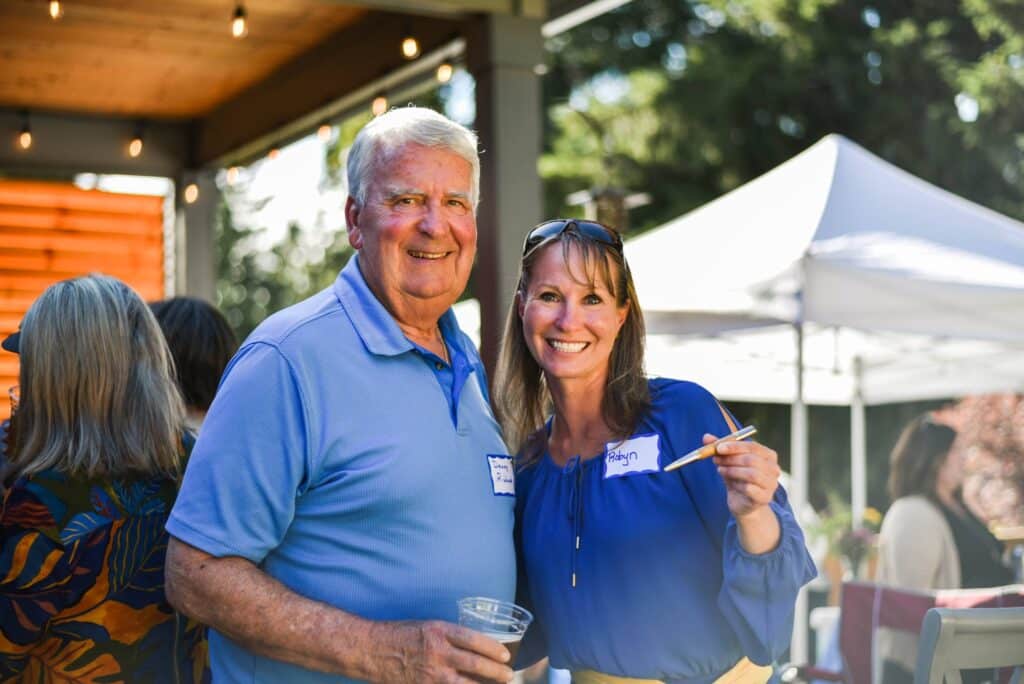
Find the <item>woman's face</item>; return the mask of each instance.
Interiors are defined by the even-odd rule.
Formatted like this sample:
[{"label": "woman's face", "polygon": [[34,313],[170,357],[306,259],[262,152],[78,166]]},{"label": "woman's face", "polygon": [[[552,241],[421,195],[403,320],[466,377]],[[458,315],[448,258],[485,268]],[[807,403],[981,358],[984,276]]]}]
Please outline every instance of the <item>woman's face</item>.
[{"label": "woman's face", "polygon": [[951,451],[946,454],[937,474],[936,481],[936,492],[942,494],[951,494],[957,490],[962,484],[964,474],[960,454],[955,452]]},{"label": "woman's face", "polygon": [[[617,306],[615,297],[600,277],[595,277],[593,287],[578,249],[570,249],[568,263],[563,258],[562,243],[554,242],[543,249],[534,263],[527,289],[518,302],[519,314],[522,319],[525,342],[549,381],[577,379],[603,386],[615,340],[628,314],[628,305]],[[617,275],[614,264],[610,264],[613,278]]]}]

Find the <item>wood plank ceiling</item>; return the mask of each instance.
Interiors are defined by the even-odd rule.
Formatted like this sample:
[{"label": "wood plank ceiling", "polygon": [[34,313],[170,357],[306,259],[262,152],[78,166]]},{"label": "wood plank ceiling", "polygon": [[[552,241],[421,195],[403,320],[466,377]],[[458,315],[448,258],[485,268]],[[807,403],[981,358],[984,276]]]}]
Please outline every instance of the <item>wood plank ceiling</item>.
[{"label": "wood plank ceiling", "polygon": [[49,17],[46,0],[1,0],[0,5],[0,106],[160,119],[189,119],[202,117],[334,33],[355,23],[367,13],[366,9],[318,0],[246,0],[245,6],[249,16],[249,34],[244,40],[233,39],[229,27],[235,4],[232,0],[64,0],[64,16],[56,22]]}]

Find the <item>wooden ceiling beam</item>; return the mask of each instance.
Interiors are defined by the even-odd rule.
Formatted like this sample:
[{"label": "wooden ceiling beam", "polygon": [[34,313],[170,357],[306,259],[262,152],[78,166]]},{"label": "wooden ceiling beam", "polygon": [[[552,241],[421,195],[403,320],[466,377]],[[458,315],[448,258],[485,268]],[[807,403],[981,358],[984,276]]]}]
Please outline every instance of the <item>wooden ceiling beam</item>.
[{"label": "wooden ceiling beam", "polygon": [[14,140],[23,123],[21,113],[10,110],[0,110],[0,172],[57,177],[69,177],[77,173],[125,174],[175,177],[188,166],[190,127],[189,123],[159,122],[144,122],[142,131],[144,143],[142,153],[138,158],[128,157],[127,146],[136,129],[136,120],[128,119],[32,111],[30,120],[33,137],[32,146],[27,150],[19,149]]},{"label": "wooden ceiling beam", "polygon": [[245,162],[274,145],[280,145],[297,136],[281,132],[297,121],[330,109],[331,104],[408,64],[400,55],[400,43],[406,32],[411,30],[420,42],[423,54],[439,49],[459,37],[464,24],[460,20],[431,17],[410,17],[391,13],[371,12],[360,21],[339,31],[326,40],[227,102],[199,121],[193,158],[198,166]]},{"label": "wooden ceiling beam", "polygon": [[[459,16],[463,17],[470,13],[495,13],[506,14],[515,11],[522,0],[359,0],[359,5],[365,7],[378,10],[389,11],[426,16]],[[340,3],[344,3],[348,0],[336,0]],[[530,5],[538,0],[529,0]]]},{"label": "wooden ceiling beam", "polygon": [[229,16],[234,4],[219,0],[77,0],[69,3],[64,17],[57,23],[48,18],[44,1],[0,1],[0,107],[167,119],[200,117],[236,95],[366,13],[367,9],[315,0],[245,0],[250,16],[249,36],[237,41],[229,33]]},{"label": "wooden ceiling beam", "polygon": [[[501,14],[543,19],[547,17],[551,0],[359,0],[359,6],[380,10],[425,16],[453,16],[465,17],[471,14]],[[578,4],[584,4],[591,0],[574,0]],[[564,4],[570,0],[553,0]],[[346,3],[350,0],[335,0],[340,3]]]}]

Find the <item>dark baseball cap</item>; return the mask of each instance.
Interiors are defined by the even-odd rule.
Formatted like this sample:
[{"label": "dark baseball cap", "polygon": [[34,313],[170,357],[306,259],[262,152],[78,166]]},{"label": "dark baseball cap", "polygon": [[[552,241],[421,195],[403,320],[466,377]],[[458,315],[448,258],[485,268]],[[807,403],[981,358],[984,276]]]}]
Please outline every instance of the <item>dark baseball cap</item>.
[{"label": "dark baseball cap", "polygon": [[14,353],[19,353],[20,329],[19,330],[6,337],[0,345],[4,350]]}]

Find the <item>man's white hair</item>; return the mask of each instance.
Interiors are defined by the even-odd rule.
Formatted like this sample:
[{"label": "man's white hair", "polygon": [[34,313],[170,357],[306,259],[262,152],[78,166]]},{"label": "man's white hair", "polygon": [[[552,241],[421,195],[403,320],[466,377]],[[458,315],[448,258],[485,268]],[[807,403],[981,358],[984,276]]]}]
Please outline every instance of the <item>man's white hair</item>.
[{"label": "man's white hair", "polygon": [[393,109],[377,117],[363,127],[357,135],[349,152],[346,165],[349,195],[361,206],[365,205],[369,182],[378,164],[387,160],[402,147],[410,143],[447,150],[466,160],[471,166],[471,201],[475,212],[479,199],[479,185],[480,167],[477,136],[465,127],[428,108],[410,106]]}]

